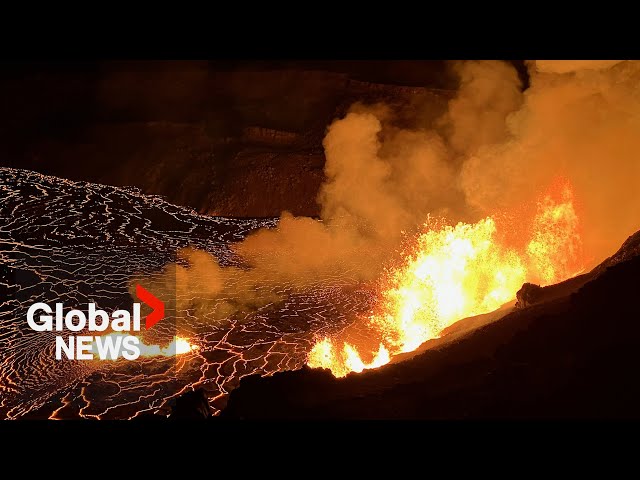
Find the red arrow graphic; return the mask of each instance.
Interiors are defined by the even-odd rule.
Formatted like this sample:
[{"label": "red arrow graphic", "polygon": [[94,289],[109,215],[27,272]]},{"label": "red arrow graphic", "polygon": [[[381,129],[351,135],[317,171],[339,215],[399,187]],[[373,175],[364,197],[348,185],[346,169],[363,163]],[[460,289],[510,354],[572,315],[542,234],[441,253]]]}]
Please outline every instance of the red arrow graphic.
[{"label": "red arrow graphic", "polygon": [[149,329],[165,317],[165,311],[164,303],[139,284],[136,284],[136,294],[138,298],[154,310],[145,318],[145,328]]}]

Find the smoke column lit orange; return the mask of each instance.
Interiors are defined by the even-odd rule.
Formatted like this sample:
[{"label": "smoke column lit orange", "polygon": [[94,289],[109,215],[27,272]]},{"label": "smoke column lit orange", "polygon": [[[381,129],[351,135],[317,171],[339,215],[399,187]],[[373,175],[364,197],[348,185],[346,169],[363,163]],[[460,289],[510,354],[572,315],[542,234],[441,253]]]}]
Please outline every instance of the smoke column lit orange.
[{"label": "smoke column lit orange", "polygon": [[[527,232],[529,236],[520,246],[507,247],[498,234],[496,221],[490,216],[474,224],[459,223],[453,227],[441,221],[428,220],[409,253],[404,255],[398,267],[390,269],[383,282],[377,307],[366,322],[372,339],[380,339],[379,345],[370,352],[358,352],[355,346],[339,339],[324,338],[316,342],[309,355],[308,365],[312,367],[328,368],[338,377],[389,363],[392,356],[414,350],[425,341],[439,337],[443,329],[464,318],[493,311],[513,299],[525,280],[548,285],[575,275],[581,271],[582,257],[578,218],[574,207],[572,187],[566,182],[558,182],[538,202],[536,210]],[[367,363],[362,360],[361,353],[374,359]],[[521,225],[512,225],[513,230],[521,229]]]}]

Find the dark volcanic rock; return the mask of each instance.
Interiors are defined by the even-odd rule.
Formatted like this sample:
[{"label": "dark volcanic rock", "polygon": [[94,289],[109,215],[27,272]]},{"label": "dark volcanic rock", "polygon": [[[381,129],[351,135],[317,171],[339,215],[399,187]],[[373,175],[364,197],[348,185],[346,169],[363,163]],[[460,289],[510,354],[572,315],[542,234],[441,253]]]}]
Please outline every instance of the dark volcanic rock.
[{"label": "dark volcanic rock", "polygon": [[583,277],[584,285],[576,292],[516,311],[471,333],[460,340],[423,353],[406,361],[336,380],[326,371],[301,370],[276,374],[269,378],[243,379],[239,388],[232,392],[222,416],[229,418],[343,418],[448,419],[473,418],[640,418],[640,385],[635,374],[640,368],[640,302],[635,301],[640,279],[640,256],[632,256],[636,242],[630,240],[613,258],[622,259]]},{"label": "dark volcanic rock", "polygon": [[211,413],[206,395],[203,389],[195,389],[197,390],[190,391],[176,398],[176,403],[169,418],[178,420],[185,419],[206,419],[211,417]]},{"label": "dark volcanic rock", "polygon": [[286,210],[295,215],[318,216],[321,210],[316,200],[317,193],[324,178],[324,154],[284,152],[256,148],[243,150],[236,155],[225,174],[224,181],[219,188],[211,191],[206,198],[206,211],[210,214],[225,216],[237,215],[239,211],[241,216],[264,217],[279,216],[282,211]]},{"label": "dark volcanic rock", "polygon": [[640,230],[627,239],[616,253],[604,261],[599,265],[593,269],[592,274],[597,275],[603,273],[606,269],[623,261],[628,260],[636,256],[640,255]]},{"label": "dark volcanic rock", "polygon": [[610,267],[640,255],[640,231],[629,237],[615,254],[605,260],[588,272],[566,280],[557,284],[541,287],[535,284],[525,283],[516,294],[516,308],[526,308],[537,303],[542,303],[563,297],[575,292],[589,281],[593,280],[603,273]]},{"label": "dark volcanic rock", "polygon": [[543,289],[538,285],[530,283],[525,283],[521,288],[516,294],[516,308],[525,308],[538,302],[541,298]]}]

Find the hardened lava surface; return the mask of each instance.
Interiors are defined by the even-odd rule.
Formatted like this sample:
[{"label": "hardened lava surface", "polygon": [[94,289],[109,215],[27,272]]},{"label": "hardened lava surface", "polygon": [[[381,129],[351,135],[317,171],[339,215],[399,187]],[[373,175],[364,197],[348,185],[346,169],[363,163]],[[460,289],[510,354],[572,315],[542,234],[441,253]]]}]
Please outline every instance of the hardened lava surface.
[{"label": "hardened lava surface", "polygon": [[203,387],[215,412],[224,406],[227,396],[243,376],[258,373],[265,375],[302,366],[317,335],[333,334],[347,327],[356,315],[368,309],[373,301],[371,291],[345,278],[322,282],[325,286],[302,292],[283,286],[276,301],[247,312],[230,314],[225,319],[201,308],[196,312],[179,312],[161,322],[144,338],[145,344],[160,344],[175,333],[199,348],[183,355],[143,357],[133,361],[89,361],[55,360],[55,336],[61,332],[36,332],[27,327],[26,311],[34,302],[63,303],[66,310],[73,308],[84,310],[90,301],[109,312],[119,308],[130,309],[133,301],[129,290],[132,276],[161,276],[166,265],[177,260],[177,250],[189,246],[209,252],[225,267],[239,262],[229,247],[257,228],[276,226],[278,219],[234,219],[206,216],[135,190],[67,180],[24,170],[0,167],[0,418],[75,418],[120,419],[140,418],[150,414],[169,415],[173,398],[193,387]]}]

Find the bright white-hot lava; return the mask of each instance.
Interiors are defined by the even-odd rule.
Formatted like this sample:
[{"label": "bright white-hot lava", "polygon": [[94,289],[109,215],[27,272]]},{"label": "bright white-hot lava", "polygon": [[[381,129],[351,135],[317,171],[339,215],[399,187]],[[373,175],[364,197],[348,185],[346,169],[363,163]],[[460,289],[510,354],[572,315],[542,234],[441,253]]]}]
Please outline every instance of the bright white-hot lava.
[{"label": "bright white-hot lava", "polygon": [[[493,311],[513,299],[525,281],[534,281],[543,285],[558,282],[581,272],[581,243],[571,187],[566,181],[553,188],[539,200],[531,225],[527,232],[530,238],[523,244],[508,247],[498,231],[498,223],[491,216],[472,224],[459,223],[453,226],[440,221],[428,221],[409,252],[404,255],[399,265],[389,269],[383,282],[377,308],[366,321],[374,343],[381,342],[370,351],[359,352],[354,345],[338,339],[323,338],[316,343],[310,353],[307,363],[312,367],[328,368],[338,377],[387,364],[393,355],[414,350],[425,341],[439,337],[444,329],[460,319]],[[374,359],[370,363],[361,360],[361,352]]]}]

